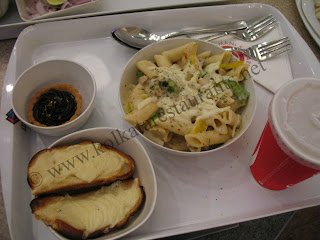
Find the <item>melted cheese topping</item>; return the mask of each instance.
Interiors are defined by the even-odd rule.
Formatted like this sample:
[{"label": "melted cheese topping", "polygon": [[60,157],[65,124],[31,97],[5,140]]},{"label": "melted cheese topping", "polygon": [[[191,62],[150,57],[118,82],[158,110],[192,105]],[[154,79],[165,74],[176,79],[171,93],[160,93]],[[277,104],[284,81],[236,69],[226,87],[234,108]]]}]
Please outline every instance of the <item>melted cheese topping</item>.
[{"label": "melted cheese topping", "polygon": [[[206,120],[230,108],[231,107],[219,108],[217,106],[217,102],[226,95],[229,96],[234,96],[231,90],[226,88],[223,84],[219,87],[215,87],[217,83],[221,82],[224,77],[214,71],[219,70],[220,63],[215,63],[208,65],[205,69],[212,79],[205,85],[201,86],[198,82],[200,75],[200,71],[192,64],[188,63],[185,68],[181,70],[175,67],[158,67],[158,77],[151,80],[146,88],[149,89],[156,85],[158,80],[158,82],[170,80],[174,82],[176,87],[179,89],[179,93],[164,93],[162,90],[158,95],[158,105],[171,119],[174,114],[174,118],[184,125],[190,125],[191,121],[202,119]],[[231,79],[229,75],[227,79]],[[209,92],[205,91],[209,89]],[[188,76],[190,77],[188,81]]]},{"label": "melted cheese topping", "polygon": [[53,187],[51,186],[59,187],[76,183],[83,182],[89,183],[99,178],[110,177],[119,174],[123,169],[127,169],[127,160],[115,151],[107,150],[100,150],[101,143],[90,144],[80,145],[79,144],[70,146],[65,149],[49,151],[42,153],[30,170],[30,172],[35,172],[40,174],[42,178],[42,183],[33,190],[33,193],[36,193]]},{"label": "melted cheese topping", "polygon": [[56,219],[60,219],[77,229],[85,230],[84,237],[85,237],[99,229],[107,227],[112,228],[124,219],[137,204],[141,197],[141,190],[139,186],[139,181],[136,177],[130,187],[126,187],[123,181],[118,181],[107,187],[103,187],[99,190],[92,193],[81,196],[72,196],[66,195],[65,197],[61,197],[35,212],[36,215],[45,217],[52,224]]}]

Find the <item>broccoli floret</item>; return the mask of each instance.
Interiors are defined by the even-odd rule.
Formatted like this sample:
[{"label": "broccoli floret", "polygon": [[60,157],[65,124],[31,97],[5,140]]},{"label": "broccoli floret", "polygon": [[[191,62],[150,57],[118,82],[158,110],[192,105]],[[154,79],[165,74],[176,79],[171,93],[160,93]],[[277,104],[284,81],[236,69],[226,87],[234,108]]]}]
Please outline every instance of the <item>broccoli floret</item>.
[{"label": "broccoli floret", "polygon": [[250,93],[249,92],[245,90],[241,84],[235,81],[227,80],[223,80],[224,83],[230,88],[237,99],[240,103],[245,104],[247,103]]}]

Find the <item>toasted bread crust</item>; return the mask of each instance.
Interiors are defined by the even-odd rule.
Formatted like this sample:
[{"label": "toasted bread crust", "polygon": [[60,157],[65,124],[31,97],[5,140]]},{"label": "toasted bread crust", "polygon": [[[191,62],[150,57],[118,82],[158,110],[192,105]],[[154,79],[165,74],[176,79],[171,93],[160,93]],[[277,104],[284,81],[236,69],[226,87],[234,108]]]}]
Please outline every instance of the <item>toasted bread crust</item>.
[{"label": "toasted bread crust", "polygon": [[[77,229],[60,219],[56,219],[53,223],[50,223],[49,219],[41,217],[35,213],[39,210],[49,204],[53,201],[57,200],[57,198],[65,198],[62,196],[41,196],[43,197],[36,198],[31,201],[30,205],[32,212],[38,220],[42,221],[47,225],[51,227],[59,233],[64,236],[71,239],[83,239],[83,235],[86,229]],[[115,225],[114,228],[122,228],[128,221],[130,217],[135,214],[143,203],[145,199],[145,194],[142,186],[139,186],[140,192],[140,197],[137,203],[125,217],[122,221]],[[98,237],[112,230],[109,225],[99,229],[87,236],[87,238],[93,238]],[[133,183],[134,179],[124,180],[125,186],[130,187]],[[93,193],[90,190],[89,192],[73,194],[72,196],[80,196],[87,195]]]},{"label": "toasted bread crust", "polygon": [[79,230],[75,228],[63,221],[59,219],[57,219],[53,224],[52,228],[57,231],[61,235],[71,239],[79,239],[81,240],[83,235],[84,230]]},{"label": "toasted bread crust", "polygon": [[[115,152],[120,155],[127,160],[128,170],[122,168],[121,175],[113,176],[107,178],[101,179],[97,179],[89,183],[84,181],[76,184],[65,185],[61,187],[54,187],[53,185],[51,189],[44,190],[40,192],[33,192],[36,197],[48,195],[52,194],[67,193],[74,193],[79,191],[77,190],[86,191],[91,190],[99,186],[106,185],[111,183],[117,180],[124,180],[130,178],[133,174],[135,170],[135,164],[133,159],[129,156],[115,149],[104,145],[100,145],[101,149],[107,151],[111,151]],[[30,177],[32,171],[32,167],[36,162],[40,155],[48,151],[51,152],[51,151],[62,150],[74,145],[81,145],[94,144],[90,141],[84,141],[77,144],[73,144],[60,146],[49,149],[44,149],[35,154],[29,162],[27,174],[28,174],[27,180],[30,187],[33,191],[36,187],[32,183]]]}]

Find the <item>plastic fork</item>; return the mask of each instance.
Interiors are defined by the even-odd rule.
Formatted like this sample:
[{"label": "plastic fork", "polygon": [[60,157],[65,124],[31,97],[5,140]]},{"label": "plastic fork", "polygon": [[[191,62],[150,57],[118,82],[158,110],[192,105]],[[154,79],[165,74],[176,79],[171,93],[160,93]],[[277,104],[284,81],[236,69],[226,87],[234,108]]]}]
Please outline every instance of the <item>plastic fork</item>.
[{"label": "plastic fork", "polygon": [[247,23],[248,27],[245,30],[227,31],[218,33],[205,37],[200,38],[201,40],[210,41],[225,36],[230,35],[230,34],[235,36],[236,37],[249,42],[254,41],[258,39],[267,33],[275,27],[278,23],[276,19],[270,14],[270,15],[261,19],[257,20],[250,24]]},{"label": "plastic fork", "polygon": [[239,51],[243,53],[245,55],[255,60],[259,61],[263,61],[275,56],[276,56],[289,50],[292,48],[291,44],[287,36],[278,40],[268,42],[264,42],[260,44],[255,45],[246,49],[242,49],[237,47],[223,48],[227,51]]}]

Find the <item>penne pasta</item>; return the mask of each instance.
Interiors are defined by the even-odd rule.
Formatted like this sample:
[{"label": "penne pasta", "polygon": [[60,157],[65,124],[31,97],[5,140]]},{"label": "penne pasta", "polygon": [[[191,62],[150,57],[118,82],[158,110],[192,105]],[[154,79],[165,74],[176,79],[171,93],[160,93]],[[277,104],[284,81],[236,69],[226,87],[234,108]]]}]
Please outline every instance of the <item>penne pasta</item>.
[{"label": "penne pasta", "polygon": [[137,61],[136,67],[141,71],[149,78],[150,78],[154,77],[158,75],[157,67],[153,62],[145,60],[143,60],[138,62]]},{"label": "penne pasta", "polygon": [[160,118],[159,118],[155,120],[155,124],[158,126],[168,130],[171,132],[175,133],[179,135],[185,135],[191,130],[192,124],[188,125],[184,123],[176,121],[176,120],[168,118],[164,121],[160,120]]},{"label": "penne pasta", "polygon": [[245,72],[249,67],[242,62],[230,62],[231,52],[224,52],[211,56],[211,51],[204,51],[197,55],[198,44],[192,41],[182,45],[162,52],[153,56],[156,64],[148,59],[137,62],[136,67],[145,75],[138,77],[137,84],[130,91],[128,98],[128,109],[124,119],[137,128],[147,138],[159,145],[180,151],[187,151],[198,152],[212,149],[213,145],[225,143],[237,134],[241,125],[241,116],[234,111],[246,104],[249,94],[244,90],[239,82],[243,81],[246,77]]},{"label": "penne pasta", "polygon": [[134,126],[138,125],[142,125],[157,111],[159,107],[158,107],[156,102],[152,102],[140,109],[136,109],[124,116],[124,120],[125,120]]},{"label": "penne pasta", "polygon": [[245,64],[244,65],[234,68],[227,73],[227,76],[231,76],[232,77],[236,80],[239,81],[241,81],[247,78],[248,74],[248,69],[249,65]]},{"label": "penne pasta", "polygon": [[181,46],[171,49],[167,51],[162,52],[162,55],[166,56],[171,62],[175,62],[181,59],[183,55],[187,56],[196,55],[197,50],[198,46],[197,43],[193,42],[191,42]]},{"label": "penne pasta", "polygon": [[226,124],[230,125],[231,126],[239,126],[241,121],[241,116],[230,109],[227,110],[222,113],[221,112],[222,117],[222,121]]},{"label": "penne pasta", "polygon": [[210,130],[212,131],[207,131],[199,133],[191,134],[187,134],[185,137],[187,144],[193,147],[201,148],[202,147],[209,146],[226,142],[227,140],[231,138],[231,135],[227,134],[221,134],[214,130]]},{"label": "penne pasta", "polygon": [[224,64],[228,63],[230,61],[232,54],[231,52],[224,52],[219,54],[218,54],[210,57],[205,60],[204,63],[205,66],[210,64],[213,63]]},{"label": "penne pasta", "polygon": [[170,67],[172,66],[172,62],[164,55],[155,55],[154,58],[156,62],[158,67]]},{"label": "penne pasta", "polygon": [[143,134],[145,136],[151,140],[159,144],[160,145],[164,145],[164,143],[166,143],[170,141],[173,135],[173,133],[166,129],[165,129],[158,127],[154,127],[152,128],[144,131]]},{"label": "penne pasta", "polygon": [[199,60],[201,58],[207,58],[211,55],[211,51],[205,51],[201,53],[198,55]]},{"label": "penne pasta", "polygon": [[202,148],[201,147],[197,147],[191,146],[187,144],[187,146],[191,153],[192,152],[200,152]]},{"label": "penne pasta", "polygon": [[182,151],[189,151],[189,149],[186,143],[185,137],[180,135],[174,134],[173,135],[170,141],[164,144],[164,146],[175,150]]},{"label": "penne pasta", "polygon": [[145,91],[143,85],[139,84],[135,86],[132,91],[129,98],[130,104],[132,110],[138,109],[138,106],[140,102],[141,102],[148,97],[148,96]]}]

